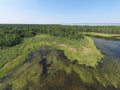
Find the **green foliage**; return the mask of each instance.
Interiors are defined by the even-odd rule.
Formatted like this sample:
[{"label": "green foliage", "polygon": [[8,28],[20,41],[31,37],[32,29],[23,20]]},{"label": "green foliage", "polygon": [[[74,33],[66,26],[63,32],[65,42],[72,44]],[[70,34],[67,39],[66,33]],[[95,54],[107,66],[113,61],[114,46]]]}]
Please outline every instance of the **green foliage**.
[{"label": "green foliage", "polygon": [[20,39],[19,35],[15,34],[5,34],[4,36],[4,34],[0,36],[0,46],[5,47],[9,46],[13,46],[21,42],[21,37]]},{"label": "green foliage", "polygon": [[[56,90],[57,88],[61,88],[61,90],[63,85],[65,89],[65,90],[69,90],[70,89],[74,90],[75,88],[79,90],[80,89],[87,90],[91,89],[92,90],[111,90],[109,89],[115,90],[119,90],[119,86],[120,82],[118,78],[120,77],[119,74],[119,68],[116,67],[120,67],[120,62],[117,60],[110,62],[108,60],[104,60],[101,62],[95,67],[88,66],[79,64],[78,61],[76,64],[72,64],[71,60],[68,59],[63,52],[64,51],[60,52],[61,51],[60,49],[56,49],[49,46],[42,46],[39,49],[28,54],[28,57],[21,63],[17,65],[17,67],[12,70],[11,69],[9,73],[7,73],[7,78],[4,82],[0,83],[0,88],[9,87],[11,87],[12,90],[22,90],[26,89],[26,88],[30,90],[31,89],[41,90],[51,88]],[[46,57],[47,61],[47,65],[49,65],[48,69],[47,67],[48,73],[48,74],[43,76],[42,69],[43,68],[40,62],[42,60],[42,56]],[[7,69],[8,70],[9,69],[9,65],[6,65]],[[39,37],[46,37],[44,36],[37,36],[36,39]],[[103,63],[103,66],[101,67],[100,63]],[[16,62],[13,62],[10,65],[14,65],[12,64]],[[28,39],[25,41],[29,42]],[[20,60],[16,60],[17,62]],[[31,47],[32,49],[31,45],[29,48]]]},{"label": "green foliage", "polygon": [[62,37],[73,39],[80,39],[84,38],[84,35],[77,30],[74,30],[70,29],[69,31],[69,28],[61,26],[62,25],[0,25],[0,46],[5,47],[9,46],[13,46],[17,44],[21,43],[21,42],[23,38],[35,36],[37,34],[41,34],[41,33],[45,34],[49,34],[53,36]]},{"label": "green foliage", "polygon": [[[78,90],[82,88],[84,90],[90,89],[93,90],[105,90],[103,89],[112,90],[116,90],[120,88],[120,80],[117,78],[120,78],[120,64],[119,59],[112,61],[106,60],[106,57],[102,62],[101,60],[103,57],[99,51],[96,48],[92,39],[83,35],[82,32],[95,32],[109,34],[116,33],[120,33],[119,27],[111,26],[75,26],[53,25],[0,25],[0,47],[1,45],[0,52],[0,89],[2,88],[6,90],[8,89],[17,90],[22,90],[27,89],[32,90],[34,89],[39,90],[42,86],[41,90],[46,89],[51,89],[49,90],[55,89],[55,90],[59,88],[64,87],[65,90],[70,89],[74,90]],[[47,76],[42,77],[42,67],[40,64],[41,57],[40,53],[38,53],[41,47],[43,47],[44,46],[49,46],[54,47],[50,54],[46,56],[47,60],[48,60],[47,64],[48,64],[53,60],[54,62],[50,68],[48,69],[49,75]],[[40,84],[41,76],[43,80],[44,79]],[[57,49],[60,52],[57,52],[54,49]],[[64,53],[60,51],[59,50],[65,51],[64,52]],[[9,46],[14,46],[12,47],[7,47]],[[76,61],[76,63],[72,62]]]},{"label": "green foliage", "polygon": [[[0,74],[1,72],[0,77],[4,76],[6,73],[14,68],[16,68],[19,64],[23,62],[30,52],[38,50],[41,46],[45,46],[46,45],[54,47],[58,49],[64,50],[65,55],[72,61],[76,59],[77,59],[79,64],[85,64],[89,66],[95,66],[102,56],[98,50],[96,49],[93,43],[93,41],[88,38],[83,39],[79,40],[70,39],[64,38],[55,37],[48,35],[37,35],[37,36],[30,38],[28,38],[24,39],[23,43],[15,46],[13,47],[11,47],[0,49],[1,50],[0,55],[0,59],[2,71],[1,69]],[[86,53],[87,51],[85,51],[84,47],[86,47],[89,51],[90,52]],[[90,44],[87,43],[89,42]],[[85,53],[83,53],[84,51]],[[68,70],[67,68],[66,70]]]},{"label": "green foliage", "polygon": [[0,25],[0,46],[4,47],[9,46],[13,46],[20,43],[21,42],[23,38],[35,36],[37,34],[49,34],[53,36],[68,38],[73,39],[83,39],[84,37],[84,35],[80,32],[94,32],[108,34],[119,34],[120,32],[120,27],[118,26],[75,26],[59,25]]}]

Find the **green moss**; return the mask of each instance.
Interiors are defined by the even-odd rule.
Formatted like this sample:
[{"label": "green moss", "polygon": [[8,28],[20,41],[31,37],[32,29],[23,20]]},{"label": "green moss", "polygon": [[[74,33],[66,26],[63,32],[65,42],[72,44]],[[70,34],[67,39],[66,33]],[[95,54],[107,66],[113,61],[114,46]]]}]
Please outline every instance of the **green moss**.
[{"label": "green moss", "polygon": [[84,36],[85,35],[93,37],[101,38],[114,40],[120,40],[120,34],[105,34],[101,33],[89,32],[84,32]]},{"label": "green moss", "polygon": [[[58,53],[57,52],[53,52],[48,56],[47,57],[48,63],[50,63],[52,59],[54,62],[51,69],[50,67],[48,71],[50,73],[56,73],[57,70],[62,70],[66,72],[66,74],[71,75],[72,71],[76,71],[74,72],[77,73],[83,82],[90,84],[90,83],[94,83],[94,78],[93,80],[94,75],[92,70],[87,68],[87,66],[95,67],[96,66],[98,61],[100,61],[103,56],[102,55],[96,48],[92,39],[88,37],[86,37],[83,39],[79,40],[67,39],[56,37],[54,37],[49,35],[45,35],[41,34],[43,35],[38,35],[34,37],[24,39],[23,43],[17,46],[1,49],[2,50],[1,55],[2,55],[6,58],[1,58],[1,61],[6,60],[6,62],[4,62],[4,66],[2,68],[1,66],[0,76],[1,78],[5,76],[7,74],[11,73],[11,70],[14,74],[9,81],[9,79],[8,78],[7,83],[13,83],[12,89],[15,90],[19,90],[19,89],[23,90],[23,88],[29,88],[32,90],[32,88],[40,88],[41,85],[39,83],[40,76],[42,72],[42,68],[39,64],[39,60],[42,58],[38,54],[34,55],[34,61],[27,63],[23,65],[23,64],[28,57],[31,52],[33,53],[37,51],[42,47],[45,46],[49,46],[53,47],[58,50],[63,50],[66,57],[67,57],[65,61],[61,61],[62,59],[57,57],[58,55]],[[77,65],[72,65],[72,61],[73,61],[76,60],[78,61]],[[82,68],[78,65],[85,65],[86,68]],[[25,87],[27,86],[31,86],[26,84],[29,84],[27,83],[32,84],[32,87]],[[100,83],[105,83],[101,79],[97,79],[102,82]],[[115,81],[113,84],[116,85],[117,85]],[[9,61],[9,56],[12,59],[10,60]],[[66,60],[71,60],[68,62],[66,62]],[[18,68],[20,70],[15,70]],[[11,53],[11,51],[13,52],[15,53]],[[0,86],[1,88],[1,83]],[[95,73],[97,73],[96,71]],[[4,55],[5,54],[7,55]],[[13,55],[14,54],[16,55]],[[22,65],[24,66],[21,66]]]},{"label": "green moss", "polygon": [[[90,38],[86,37],[85,39],[81,40],[75,40],[60,38],[47,35],[37,35],[37,36],[30,38],[26,38],[23,43],[17,46],[3,49],[1,49],[1,58],[0,56],[1,60],[0,61],[2,62],[3,60],[3,64],[1,62],[1,66],[2,65],[4,64],[4,66],[0,72],[1,73],[0,76],[1,77],[7,72],[18,66],[19,64],[23,62],[29,53],[38,49],[42,46],[44,46],[46,45],[54,47],[58,49],[64,50],[65,54],[68,58],[69,59],[72,61],[76,59],[78,60],[80,64],[85,64],[89,66],[95,66],[102,56],[99,51],[98,51],[94,45],[93,41]],[[89,52],[84,50],[84,49],[89,50]],[[11,53],[12,52],[14,53]]]}]

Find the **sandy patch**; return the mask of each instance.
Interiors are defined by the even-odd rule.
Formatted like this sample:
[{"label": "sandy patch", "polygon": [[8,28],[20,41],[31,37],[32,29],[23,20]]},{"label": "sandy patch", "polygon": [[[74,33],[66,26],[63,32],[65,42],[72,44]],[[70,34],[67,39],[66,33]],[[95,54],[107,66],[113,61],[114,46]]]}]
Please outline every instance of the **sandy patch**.
[{"label": "sandy patch", "polygon": [[84,48],[83,51],[84,54],[91,54],[92,52],[90,48]]}]

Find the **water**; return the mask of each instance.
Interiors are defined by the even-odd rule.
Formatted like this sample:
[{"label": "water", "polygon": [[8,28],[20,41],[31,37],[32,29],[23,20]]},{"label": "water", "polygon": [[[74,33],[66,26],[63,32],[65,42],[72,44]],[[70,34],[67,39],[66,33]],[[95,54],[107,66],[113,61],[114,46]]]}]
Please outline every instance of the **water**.
[{"label": "water", "polygon": [[120,41],[109,40],[97,38],[93,38],[94,42],[96,46],[101,52],[102,54],[109,57],[110,59],[110,57],[113,58],[113,57],[116,58],[114,57],[119,58],[120,58]]},{"label": "water", "polygon": [[90,26],[120,26],[120,23],[65,23],[62,25],[74,25],[87,26],[85,25]]}]

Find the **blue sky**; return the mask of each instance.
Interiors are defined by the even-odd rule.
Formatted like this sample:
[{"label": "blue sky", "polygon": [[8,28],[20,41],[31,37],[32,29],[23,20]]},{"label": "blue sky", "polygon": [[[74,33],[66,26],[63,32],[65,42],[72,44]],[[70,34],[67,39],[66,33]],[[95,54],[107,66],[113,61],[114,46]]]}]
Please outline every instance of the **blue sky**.
[{"label": "blue sky", "polygon": [[66,23],[120,23],[120,0],[0,0],[0,23],[19,23],[41,24],[53,24]]}]

